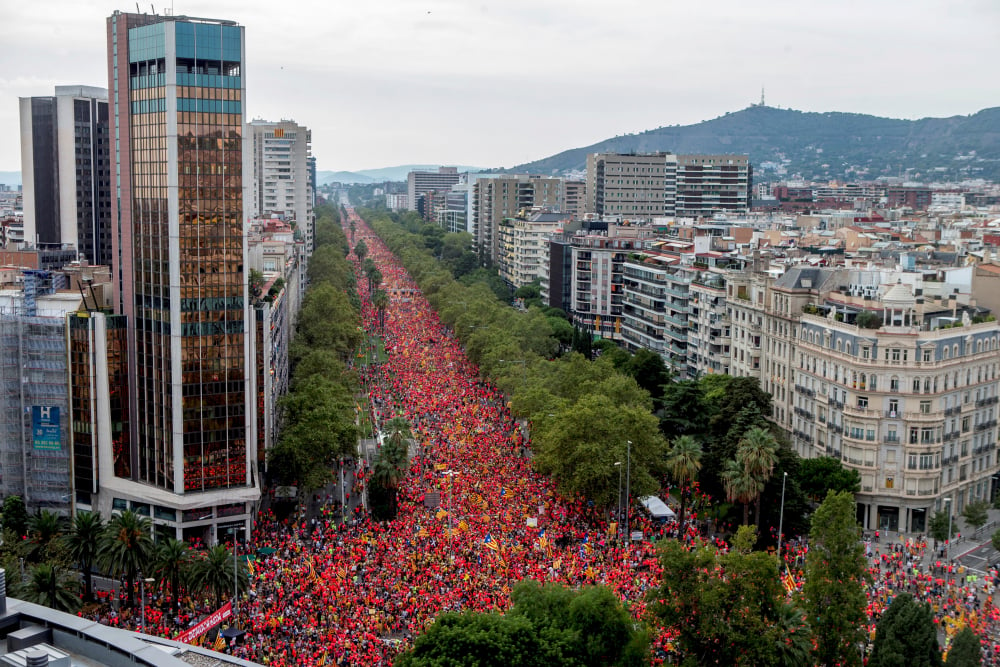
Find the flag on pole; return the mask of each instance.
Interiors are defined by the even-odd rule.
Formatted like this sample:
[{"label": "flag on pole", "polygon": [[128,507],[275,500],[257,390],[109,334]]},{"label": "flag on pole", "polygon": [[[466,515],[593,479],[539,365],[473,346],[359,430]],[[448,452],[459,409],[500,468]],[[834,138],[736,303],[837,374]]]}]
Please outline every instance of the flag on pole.
[{"label": "flag on pole", "polygon": [[226,642],[224,637],[220,630],[212,647],[212,651],[220,651],[225,648]]}]

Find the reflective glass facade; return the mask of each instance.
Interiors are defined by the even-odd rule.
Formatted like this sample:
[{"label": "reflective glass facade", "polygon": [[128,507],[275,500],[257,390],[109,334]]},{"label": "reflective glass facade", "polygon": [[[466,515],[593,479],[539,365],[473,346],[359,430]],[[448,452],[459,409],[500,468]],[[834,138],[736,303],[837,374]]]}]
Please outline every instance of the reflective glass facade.
[{"label": "reflective glass facade", "polygon": [[[243,221],[242,27],[226,23],[116,13],[110,21],[117,161],[120,179],[118,260],[121,268],[120,309],[129,316],[129,327],[134,343],[132,371],[135,427],[128,478],[182,493],[248,486],[247,337]],[[128,44],[127,54],[116,51],[123,42]]]}]

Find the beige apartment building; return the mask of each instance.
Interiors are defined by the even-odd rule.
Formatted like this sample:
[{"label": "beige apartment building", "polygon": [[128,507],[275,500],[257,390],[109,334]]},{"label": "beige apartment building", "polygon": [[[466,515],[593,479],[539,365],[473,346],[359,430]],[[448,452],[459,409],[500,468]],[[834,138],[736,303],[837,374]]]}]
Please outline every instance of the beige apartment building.
[{"label": "beige apartment building", "polygon": [[[950,504],[956,516],[970,501],[992,498],[998,468],[996,452],[1000,325],[995,321],[973,320],[974,304],[956,310],[954,302],[919,297],[908,284],[881,285],[877,293],[852,297],[847,271],[816,268],[791,268],[778,278],[762,274],[731,274],[726,281],[732,327],[732,374],[759,377],[763,388],[773,394],[773,420],[787,432],[793,447],[803,457],[831,455],[861,473],[862,487],[858,497],[858,519],[865,528],[924,532],[932,514]],[[856,325],[857,313],[864,311],[876,315],[866,328]]]},{"label": "beige apartment building", "polygon": [[500,251],[499,226],[504,219],[528,214],[532,209],[546,209],[560,212],[563,202],[562,179],[521,175],[507,175],[503,176],[478,178],[473,185],[471,196],[472,222],[470,231],[484,258],[497,263]]}]

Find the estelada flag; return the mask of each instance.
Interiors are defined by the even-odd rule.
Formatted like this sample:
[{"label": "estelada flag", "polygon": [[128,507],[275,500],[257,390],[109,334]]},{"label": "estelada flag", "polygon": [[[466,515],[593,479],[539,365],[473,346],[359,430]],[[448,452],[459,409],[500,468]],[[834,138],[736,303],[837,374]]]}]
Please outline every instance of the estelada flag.
[{"label": "estelada flag", "polygon": [[484,540],[483,544],[488,548],[496,552],[500,551],[499,550],[499,546],[496,541],[491,534],[487,534]]}]

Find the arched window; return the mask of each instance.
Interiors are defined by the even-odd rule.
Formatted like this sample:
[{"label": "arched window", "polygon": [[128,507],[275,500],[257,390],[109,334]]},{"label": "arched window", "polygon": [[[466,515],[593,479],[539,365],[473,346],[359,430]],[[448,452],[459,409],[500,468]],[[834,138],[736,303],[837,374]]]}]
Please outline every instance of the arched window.
[{"label": "arched window", "polygon": [[983,341],[979,339],[976,343],[976,352],[980,354],[983,350]]},{"label": "arched window", "polygon": [[842,349],[842,341],[839,337],[836,341],[836,351],[841,353]]},{"label": "arched window", "polygon": [[946,346],[944,346],[943,351],[943,359],[947,361],[950,357],[950,349]]},{"label": "arched window", "polygon": [[851,347],[852,347],[850,342],[845,343],[845,353],[848,355],[852,354],[851,353]]}]

